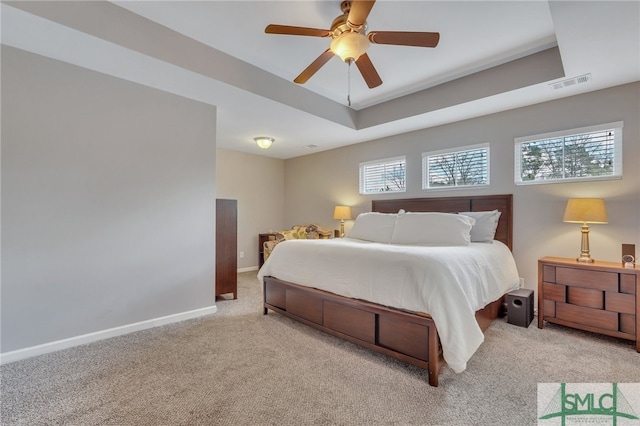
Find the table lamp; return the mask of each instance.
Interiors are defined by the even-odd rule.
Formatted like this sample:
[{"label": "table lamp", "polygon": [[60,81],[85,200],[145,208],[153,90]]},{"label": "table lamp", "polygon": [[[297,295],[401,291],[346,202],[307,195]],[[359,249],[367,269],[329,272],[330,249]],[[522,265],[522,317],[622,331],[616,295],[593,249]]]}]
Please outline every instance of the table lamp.
[{"label": "table lamp", "polygon": [[351,211],[349,206],[335,206],[333,217],[336,220],[340,220],[340,238],[344,237],[344,220],[351,220]]},{"label": "table lamp", "polygon": [[581,232],[582,232],[580,257],[576,258],[578,262],[591,263],[595,261],[590,257],[589,244],[589,223],[602,224],[608,223],[607,213],[604,200],[596,198],[577,198],[568,200],[563,220],[564,222],[575,223],[582,223]]}]

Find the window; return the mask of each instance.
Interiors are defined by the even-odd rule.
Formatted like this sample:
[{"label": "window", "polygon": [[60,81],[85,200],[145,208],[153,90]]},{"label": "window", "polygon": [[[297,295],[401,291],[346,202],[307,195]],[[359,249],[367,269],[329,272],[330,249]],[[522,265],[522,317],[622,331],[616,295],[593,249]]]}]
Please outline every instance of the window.
[{"label": "window", "polygon": [[515,139],[515,184],[543,183],[554,183],[558,182],[620,178],[622,174],[622,122],[607,124]]},{"label": "window", "polygon": [[360,194],[375,194],[383,192],[405,192],[406,172],[406,158],[405,156],[360,163]]},{"label": "window", "polygon": [[489,185],[489,144],[477,145],[422,154],[423,189],[430,189],[482,185]]}]

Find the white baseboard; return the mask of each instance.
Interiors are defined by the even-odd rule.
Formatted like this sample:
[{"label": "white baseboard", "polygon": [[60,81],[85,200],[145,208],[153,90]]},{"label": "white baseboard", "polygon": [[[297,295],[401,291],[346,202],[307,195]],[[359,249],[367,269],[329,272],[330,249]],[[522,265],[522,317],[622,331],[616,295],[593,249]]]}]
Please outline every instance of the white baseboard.
[{"label": "white baseboard", "polygon": [[238,268],[237,271],[239,273],[248,272],[252,271],[256,271],[259,269],[258,266],[250,266],[252,267]]},{"label": "white baseboard", "polygon": [[152,319],[91,333],[21,349],[0,354],[0,365],[6,364],[24,359],[73,347],[97,341],[130,333],[199,317],[217,313],[217,305],[207,307]]}]

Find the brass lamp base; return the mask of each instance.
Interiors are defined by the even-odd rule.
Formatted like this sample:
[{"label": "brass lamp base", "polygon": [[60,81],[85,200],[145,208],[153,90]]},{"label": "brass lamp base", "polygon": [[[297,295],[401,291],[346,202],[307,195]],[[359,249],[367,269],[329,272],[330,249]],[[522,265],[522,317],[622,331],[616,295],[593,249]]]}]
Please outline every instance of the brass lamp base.
[{"label": "brass lamp base", "polygon": [[583,263],[593,263],[595,259],[592,259],[590,255],[589,244],[589,227],[585,222],[581,228],[581,250],[580,257],[577,258],[577,261]]}]

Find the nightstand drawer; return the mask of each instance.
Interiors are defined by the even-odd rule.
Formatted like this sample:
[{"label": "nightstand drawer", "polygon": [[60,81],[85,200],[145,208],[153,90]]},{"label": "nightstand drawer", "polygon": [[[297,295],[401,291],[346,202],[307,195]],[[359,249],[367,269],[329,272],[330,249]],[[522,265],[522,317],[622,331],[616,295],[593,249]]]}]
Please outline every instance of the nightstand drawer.
[{"label": "nightstand drawer", "polygon": [[605,299],[606,300],[605,307],[606,311],[612,311],[622,313],[631,314],[635,314],[635,305],[636,301],[634,295],[626,294],[605,292]]},{"label": "nightstand drawer", "polygon": [[636,335],[636,319],[635,315],[624,314],[620,314],[620,332],[627,333],[631,335]]},{"label": "nightstand drawer", "polygon": [[620,274],[620,292],[628,294],[636,294],[636,275],[626,274]]},{"label": "nightstand drawer", "polygon": [[575,323],[599,328],[607,330],[618,331],[618,313],[589,308],[563,303],[556,303],[556,318]]},{"label": "nightstand drawer", "polygon": [[542,279],[544,282],[548,282],[555,283],[556,281],[556,266],[544,265],[542,267]]},{"label": "nightstand drawer", "polygon": [[568,303],[575,305],[597,309],[604,309],[604,292],[598,290],[582,288],[583,287],[568,287]]},{"label": "nightstand drawer", "polygon": [[549,300],[560,302],[566,302],[566,286],[562,285],[559,285],[551,283],[543,282],[544,299]]},{"label": "nightstand drawer", "polygon": [[594,289],[604,291],[608,291],[617,292],[619,286],[617,273],[571,268],[557,267],[556,270],[556,279],[555,283],[570,286],[575,286]]}]

